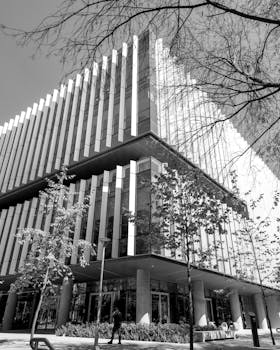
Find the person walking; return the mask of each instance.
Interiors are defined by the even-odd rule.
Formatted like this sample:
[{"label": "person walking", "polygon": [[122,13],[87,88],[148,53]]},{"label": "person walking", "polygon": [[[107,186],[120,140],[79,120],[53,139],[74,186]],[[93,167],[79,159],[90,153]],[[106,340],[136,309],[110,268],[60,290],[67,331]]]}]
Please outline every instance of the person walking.
[{"label": "person walking", "polygon": [[108,344],[112,344],[113,343],[114,335],[117,331],[118,334],[118,338],[119,340],[118,344],[121,344],[121,329],[122,315],[118,308],[119,307],[116,307],[113,313],[113,327],[111,339],[108,343]]}]

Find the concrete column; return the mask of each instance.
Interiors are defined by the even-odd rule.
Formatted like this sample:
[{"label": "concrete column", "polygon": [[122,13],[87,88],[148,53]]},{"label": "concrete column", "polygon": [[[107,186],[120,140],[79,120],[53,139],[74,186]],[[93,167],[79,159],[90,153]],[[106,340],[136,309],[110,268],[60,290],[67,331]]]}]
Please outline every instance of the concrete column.
[{"label": "concrete column", "polygon": [[243,329],[243,325],[241,308],[239,299],[239,295],[237,291],[238,290],[232,290],[230,294],[230,305],[231,309],[232,321],[238,324],[239,328],[239,329]]},{"label": "concrete column", "polygon": [[136,295],[136,322],[139,323],[144,323],[149,324],[151,320],[151,303],[150,280],[150,272],[138,268],[137,272]]},{"label": "concrete column", "polygon": [[195,325],[202,326],[203,326],[207,325],[206,310],[206,305],[204,291],[204,285],[203,281],[198,280],[200,281],[193,281],[192,286],[193,297],[194,311],[194,319]]},{"label": "concrete column", "polygon": [[58,307],[57,323],[57,327],[59,327],[63,325],[68,321],[68,317],[70,309],[72,296],[72,290],[73,284],[72,279],[64,279],[64,280],[61,292],[59,308]]},{"label": "concrete column", "polygon": [[259,328],[264,329],[268,329],[267,318],[266,318],[264,302],[263,301],[262,294],[260,293],[258,293],[254,295],[255,309]]},{"label": "concrete column", "polygon": [[16,309],[17,301],[17,294],[14,292],[10,292],[8,296],[8,297],[3,318],[2,329],[2,331],[6,331],[11,330]]},{"label": "concrete column", "polygon": [[280,328],[280,296],[278,295],[271,295],[269,296],[268,296],[266,300],[267,300],[268,310],[272,328]]}]

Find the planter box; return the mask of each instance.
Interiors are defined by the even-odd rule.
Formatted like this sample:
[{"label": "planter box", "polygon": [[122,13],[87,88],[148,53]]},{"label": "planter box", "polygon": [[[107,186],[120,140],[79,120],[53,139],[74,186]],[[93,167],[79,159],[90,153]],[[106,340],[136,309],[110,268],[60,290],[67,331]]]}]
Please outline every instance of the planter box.
[{"label": "planter box", "polygon": [[235,331],[230,330],[226,331],[222,330],[212,330],[208,331],[195,331],[194,334],[194,341],[197,342],[202,342],[214,340],[225,339],[230,339],[235,338]]}]

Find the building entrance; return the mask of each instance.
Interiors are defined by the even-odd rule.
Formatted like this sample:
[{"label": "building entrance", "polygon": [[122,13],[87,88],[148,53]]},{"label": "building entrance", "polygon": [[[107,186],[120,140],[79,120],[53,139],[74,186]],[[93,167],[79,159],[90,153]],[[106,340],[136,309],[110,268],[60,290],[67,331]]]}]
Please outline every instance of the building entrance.
[{"label": "building entrance", "polygon": [[212,298],[205,298],[206,304],[207,317],[207,321],[213,322],[215,321],[214,317],[213,306]]},{"label": "building entrance", "polygon": [[170,321],[170,304],[169,295],[168,293],[156,292],[152,292],[152,322],[157,323],[169,323]]},{"label": "building entrance", "polygon": [[[104,292],[102,296],[102,304],[101,311],[100,322],[112,322],[112,318],[114,302],[119,299],[119,292]],[[96,321],[97,317],[98,303],[98,293],[91,293],[90,296],[89,305],[88,318],[88,322],[92,322]]]}]

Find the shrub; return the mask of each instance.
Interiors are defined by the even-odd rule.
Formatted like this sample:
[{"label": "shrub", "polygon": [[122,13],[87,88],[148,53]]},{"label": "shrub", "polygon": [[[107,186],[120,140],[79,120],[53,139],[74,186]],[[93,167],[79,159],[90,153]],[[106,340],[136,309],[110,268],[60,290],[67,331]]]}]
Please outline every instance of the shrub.
[{"label": "shrub", "polygon": [[196,331],[207,331],[216,330],[218,329],[216,325],[214,324],[207,324],[209,325],[201,326],[195,326],[194,329]]},{"label": "shrub", "polygon": [[[189,342],[189,326],[186,324],[179,325],[179,324],[153,324],[148,325],[144,324],[126,323],[122,323],[122,338],[128,340],[155,341],[159,342],[163,342],[184,343]],[[60,336],[65,335],[65,336],[80,337],[94,337],[95,331],[95,323],[75,324],[69,323],[61,327],[56,330],[56,335]],[[107,323],[101,323],[99,329],[99,337],[107,339],[111,337],[112,327],[114,325]]]}]

